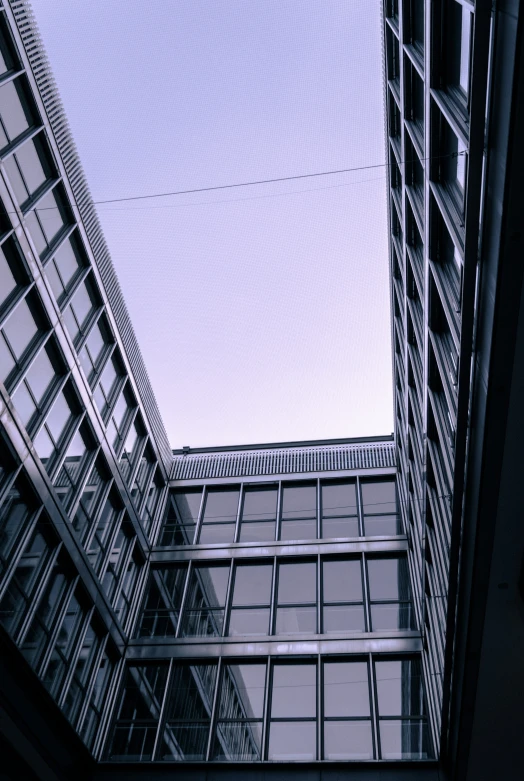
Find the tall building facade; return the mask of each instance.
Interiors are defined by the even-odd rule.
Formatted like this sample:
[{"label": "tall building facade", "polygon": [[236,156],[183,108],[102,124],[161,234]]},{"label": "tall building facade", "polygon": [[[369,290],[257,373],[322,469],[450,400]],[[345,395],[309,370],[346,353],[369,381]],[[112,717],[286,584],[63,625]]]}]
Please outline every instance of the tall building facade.
[{"label": "tall building facade", "polygon": [[0,608],[2,736],[5,778],[30,779],[260,778],[259,773],[279,777],[395,779],[480,778],[490,764],[506,778],[514,778],[522,713],[524,507],[518,488],[524,337],[519,317],[524,259],[521,231],[523,163],[518,137],[523,131],[520,3],[497,8],[466,0],[385,2],[383,16],[396,430],[391,437],[171,451],[28,1],[5,0],[0,11]]}]

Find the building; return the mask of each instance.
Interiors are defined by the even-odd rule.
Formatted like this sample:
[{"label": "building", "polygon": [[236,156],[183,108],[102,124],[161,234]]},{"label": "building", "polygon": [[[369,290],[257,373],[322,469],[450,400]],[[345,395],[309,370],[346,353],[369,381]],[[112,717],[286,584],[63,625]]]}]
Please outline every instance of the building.
[{"label": "building", "polygon": [[171,450],[29,5],[25,0],[4,0],[0,16],[0,598],[2,743],[5,779],[122,779],[303,777],[330,779],[519,779],[523,717],[524,586],[520,440],[523,429],[524,335],[519,309],[523,291],[524,251],[521,228],[524,137],[522,19],[519,1],[493,7],[488,2],[387,0],[383,14],[396,434],[381,438]]}]

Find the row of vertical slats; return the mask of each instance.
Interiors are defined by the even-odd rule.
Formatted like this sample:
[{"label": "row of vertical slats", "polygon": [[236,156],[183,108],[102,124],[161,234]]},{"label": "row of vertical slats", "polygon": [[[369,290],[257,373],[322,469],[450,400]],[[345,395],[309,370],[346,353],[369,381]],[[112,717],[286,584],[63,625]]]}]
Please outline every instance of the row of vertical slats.
[{"label": "row of vertical slats", "polygon": [[173,480],[221,478],[281,474],[385,468],[395,466],[395,450],[393,442],[368,445],[307,447],[221,453],[176,455],[174,458]]}]

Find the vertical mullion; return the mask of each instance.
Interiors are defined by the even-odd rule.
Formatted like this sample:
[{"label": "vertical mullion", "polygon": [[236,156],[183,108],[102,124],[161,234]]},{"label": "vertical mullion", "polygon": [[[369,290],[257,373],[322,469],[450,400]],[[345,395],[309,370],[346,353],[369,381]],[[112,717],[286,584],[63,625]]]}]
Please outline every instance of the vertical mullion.
[{"label": "vertical mullion", "polygon": [[207,487],[205,484],[203,487],[201,500],[198,517],[193,539],[192,544],[196,544],[199,538],[205,507],[207,496]]},{"label": "vertical mullion", "polygon": [[317,674],[316,678],[317,686],[317,758],[319,760],[323,759],[323,690],[322,681],[323,675],[322,662],[322,658],[319,652],[317,659]]},{"label": "vertical mullion", "polygon": [[243,504],[245,488],[244,490],[244,483],[240,483],[239,498],[237,510],[237,515],[235,525],[235,530],[234,535],[233,542],[237,542],[239,534],[240,520]]},{"label": "vertical mullion", "polygon": [[80,708],[79,713],[75,721],[77,725],[77,732],[80,732],[88,710],[99,669],[107,643],[109,635],[107,633],[102,639],[98,650],[93,661],[87,684],[84,691],[84,700]]},{"label": "vertical mullion", "polygon": [[357,476],[356,483],[356,488],[357,508],[359,528],[359,533],[361,537],[365,536],[364,524],[363,517],[363,506],[362,502],[361,493],[360,476]]},{"label": "vertical mullion", "polygon": [[152,753],[152,759],[155,760],[161,735],[164,728],[167,700],[167,696],[171,686],[172,671],[174,664],[174,659],[170,658],[165,688],[160,709],[158,723],[157,732],[154,743]]},{"label": "vertical mullion", "polygon": [[221,635],[225,637],[229,622],[229,614],[231,609],[231,605],[233,584],[234,561],[233,557],[230,562],[229,571],[229,576],[228,583],[226,591],[226,596],[224,606],[224,614],[222,631]]},{"label": "vertical mullion", "polygon": [[186,578],[183,590],[181,602],[180,607],[179,616],[177,624],[177,628],[175,638],[179,638],[182,625],[183,616],[185,609],[185,605],[187,598],[187,594],[192,573],[193,560],[189,560],[188,566],[186,574]]},{"label": "vertical mullion", "polygon": [[105,707],[101,709],[101,713],[100,722],[97,729],[97,735],[94,742],[92,752],[96,760],[99,760],[104,745],[108,739],[111,726],[113,722],[113,712],[121,687],[126,668],[126,660],[122,656],[119,661],[115,664],[115,669],[113,673],[113,679],[109,685],[107,695],[105,699]]},{"label": "vertical mullion", "polygon": [[282,481],[278,482],[277,507],[277,514],[276,518],[275,539],[280,541],[281,531],[281,525],[282,503],[282,496],[283,492]]},{"label": "vertical mullion", "polygon": [[371,702],[372,728],[374,742],[375,758],[380,759],[380,733],[378,719],[378,704],[373,657],[371,653],[368,656],[369,691]]},{"label": "vertical mullion", "polygon": [[272,557],[273,559],[273,569],[271,591],[270,614],[269,634],[273,635],[275,631],[276,598],[277,580],[278,575],[277,574],[278,561],[276,557]]},{"label": "vertical mullion", "polygon": [[319,553],[317,556],[317,576],[316,580],[317,612],[317,634],[323,633],[322,618],[323,592],[322,583],[321,558]]},{"label": "vertical mullion", "polygon": [[212,746],[213,734],[215,727],[218,698],[218,694],[221,686],[222,670],[223,665],[222,662],[222,657],[218,657],[218,661],[215,685],[213,696],[211,713],[210,714],[210,725],[206,750],[205,760],[208,761]]},{"label": "vertical mullion", "polygon": [[268,752],[268,743],[269,725],[271,702],[271,694],[270,690],[271,678],[271,658],[267,656],[266,661],[265,694],[263,720],[261,755],[261,760],[265,760]]},{"label": "vertical mullion", "polygon": [[361,574],[363,585],[364,609],[365,613],[366,627],[368,632],[372,630],[371,616],[370,597],[368,576],[367,567],[367,560],[365,554],[361,553],[361,566],[362,570]]}]

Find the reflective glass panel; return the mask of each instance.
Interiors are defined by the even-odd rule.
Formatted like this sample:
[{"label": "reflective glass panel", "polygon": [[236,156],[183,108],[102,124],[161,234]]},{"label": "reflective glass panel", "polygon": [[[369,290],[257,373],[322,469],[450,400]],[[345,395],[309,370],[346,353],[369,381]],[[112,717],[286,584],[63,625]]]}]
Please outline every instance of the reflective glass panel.
[{"label": "reflective glass panel", "polygon": [[369,558],[367,562],[369,580],[370,596],[371,600],[410,600],[409,577],[406,557],[393,557],[391,558],[379,558],[375,559]]},{"label": "reflective glass panel", "polygon": [[409,658],[387,661],[376,661],[375,666],[379,716],[407,716],[424,715],[424,708],[420,658]]},{"label": "reflective glass panel", "polygon": [[370,695],[368,677],[368,667],[366,662],[337,662],[324,662],[324,714],[328,717],[370,717]]}]

